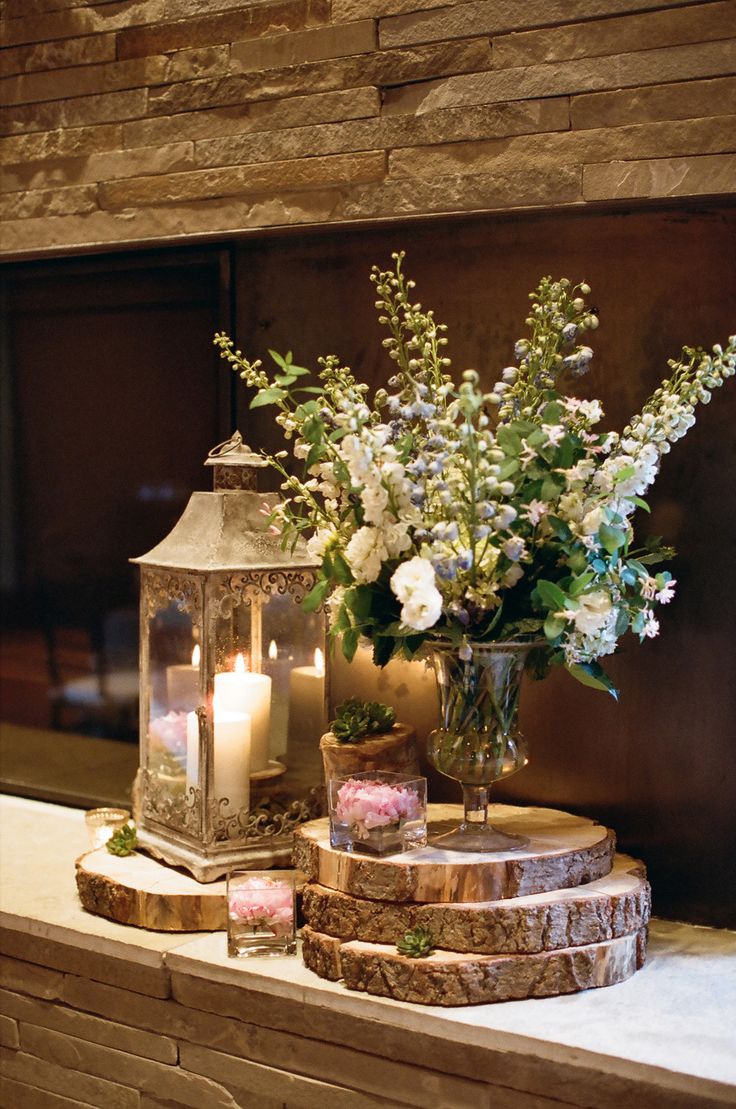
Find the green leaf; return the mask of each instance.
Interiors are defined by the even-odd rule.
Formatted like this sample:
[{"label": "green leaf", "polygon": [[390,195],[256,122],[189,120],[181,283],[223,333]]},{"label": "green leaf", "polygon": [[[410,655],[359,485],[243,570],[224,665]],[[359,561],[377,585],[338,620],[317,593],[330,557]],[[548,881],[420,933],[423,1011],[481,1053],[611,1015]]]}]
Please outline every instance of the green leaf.
[{"label": "green leaf", "polygon": [[604,560],[597,558],[592,561],[591,566],[595,573],[599,575],[605,574],[607,570],[607,566]]},{"label": "green leaf", "polygon": [[373,648],[373,661],[377,666],[382,667],[386,665],[392,656],[396,643],[395,637],[390,636],[379,636],[374,639]]},{"label": "green leaf", "polygon": [[520,466],[518,459],[514,458],[509,458],[500,464],[499,471],[496,478],[500,481],[507,480],[519,470]]},{"label": "green leaf", "polygon": [[355,628],[350,628],[343,634],[342,641],[342,648],[343,654],[347,661],[351,662],[355,655],[357,648],[360,635],[359,629]]},{"label": "green leaf", "polygon": [[335,578],[340,585],[350,585],[353,581],[353,575],[347,562],[341,553],[336,551],[333,557],[333,573]]},{"label": "green leaf", "polygon": [[302,603],[303,610],[308,613],[316,611],[322,604],[329,590],[330,582],[326,580],[320,580],[307,595]]},{"label": "green leaf", "polygon": [[541,601],[544,607],[557,611],[567,606],[568,599],[565,593],[553,582],[542,579],[538,581],[535,590]]},{"label": "green leaf", "polygon": [[566,483],[563,477],[550,474],[545,479],[542,485],[541,492],[541,499],[547,501],[554,500],[564,487]]},{"label": "green leaf", "polygon": [[304,393],[322,395],[324,391],[321,387],[315,386],[301,386],[293,392]]},{"label": "green leaf", "polygon": [[499,447],[503,450],[505,454],[513,456],[518,456],[521,449],[521,441],[519,435],[513,432],[509,427],[503,426],[498,428],[496,436]]},{"label": "green leaf", "polygon": [[608,692],[617,700],[618,693],[609,677],[598,663],[592,662],[588,663],[569,664],[565,667],[573,677],[583,685]]},{"label": "green leaf", "polygon": [[639,507],[651,515],[651,508],[645,500],[638,496],[631,496],[626,499],[631,501]]},{"label": "green leaf", "polygon": [[578,597],[593,580],[595,575],[592,570],[589,570],[574,579],[569,589],[569,593],[571,597]]},{"label": "green leaf", "polygon": [[291,374],[287,374],[283,375],[275,375],[274,380],[279,387],[286,387],[294,383],[297,379],[295,375]]},{"label": "green leaf", "polygon": [[615,474],[614,483],[616,485],[632,477],[637,472],[634,466],[625,466]]},{"label": "green leaf", "polygon": [[604,523],[599,527],[599,535],[601,543],[606,551],[611,555],[615,554],[617,550],[623,546],[626,540],[626,533],[621,529],[613,527]]},{"label": "green leaf", "polygon": [[253,409],[275,403],[287,396],[286,390],[274,387],[259,391],[251,402],[249,407]]},{"label": "green leaf", "polygon": [[629,624],[629,616],[627,610],[623,607],[619,607],[617,617],[615,628],[615,633],[617,637],[623,636],[627,629]]},{"label": "green leaf", "polygon": [[563,618],[557,616],[550,612],[544,624],[544,631],[545,635],[548,639],[553,640],[563,633],[567,625],[567,621]]},{"label": "green leaf", "polygon": [[372,591],[370,587],[365,585],[358,585],[348,590],[344,596],[344,603],[351,611],[359,622],[367,620],[371,613],[372,603]]},{"label": "green leaf", "polygon": [[547,522],[556,536],[563,541],[569,540],[572,534],[571,530],[566,522],[552,515],[546,517]]}]

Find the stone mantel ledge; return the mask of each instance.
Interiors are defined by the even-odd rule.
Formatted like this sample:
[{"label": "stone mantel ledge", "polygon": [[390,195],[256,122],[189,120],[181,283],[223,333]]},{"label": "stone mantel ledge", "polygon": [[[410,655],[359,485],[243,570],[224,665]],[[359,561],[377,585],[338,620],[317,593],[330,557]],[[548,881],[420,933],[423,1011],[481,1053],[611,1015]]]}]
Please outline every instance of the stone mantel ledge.
[{"label": "stone mantel ledge", "polygon": [[[224,932],[169,935],[138,930],[86,913],[77,901],[73,860],[87,848],[83,812],[16,797],[0,796],[0,872],[2,894],[0,925],[12,939],[13,956],[41,963],[34,941],[85,953],[74,973],[95,978],[94,959],[105,956],[159,981],[182,975],[341,1014],[347,1026],[351,1019],[377,1021],[406,1037],[421,1034],[498,1053],[504,1052],[550,1064],[558,1079],[566,1069],[573,1085],[580,1068],[616,1079],[638,1082],[672,1097],[672,1105],[736,1104],[736,933],[658,920],[651,921],[649,959],[642,971],[620,985],[568,996],[450,1009],[413,1005],[347,992],[341,984],[324,981],[306,969],[299,958],[228,960]],[[154,980],[151,992],[162,996]]]}]

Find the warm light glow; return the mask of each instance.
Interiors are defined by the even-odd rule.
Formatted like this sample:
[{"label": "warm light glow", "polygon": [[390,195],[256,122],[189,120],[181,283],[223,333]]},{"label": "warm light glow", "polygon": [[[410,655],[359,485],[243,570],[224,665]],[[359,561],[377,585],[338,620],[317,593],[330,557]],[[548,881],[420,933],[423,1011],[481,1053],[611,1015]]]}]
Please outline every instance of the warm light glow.
[{"label": "warm light glow", "polygon": [[271,640],[269,645],[268,652],[268,656],[271,661],[275,661],[278,657],[278,649],[275,640]]},{"label": "warm light glow", "polygon": [[191,664],[193,668],[198,668],[200,664],[201,653],[199,644],[195,644],[192,653],[191,660]]},{"label": "warm light glow", "polygon": [[314,651],[314,665],[317,672],[317,676],[323,677],[325,673],[324,656],[322,651],[318,648]]},{"label": "warm light glow", "polygon": [[244,656],[242,653],[238,653],[235,660],[234,669],[235,673],[242,674],[246,673],[247,669],[245,662]]}]

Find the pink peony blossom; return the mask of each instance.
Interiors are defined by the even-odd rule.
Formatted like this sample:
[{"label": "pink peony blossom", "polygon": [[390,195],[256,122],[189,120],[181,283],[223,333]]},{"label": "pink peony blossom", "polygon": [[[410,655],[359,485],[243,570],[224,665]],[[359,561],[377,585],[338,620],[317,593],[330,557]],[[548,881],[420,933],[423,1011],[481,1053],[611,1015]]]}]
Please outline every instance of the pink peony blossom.
[{"label": "pink peony blossom", "polygon": [[276,936],[289,934],[293,928],[293,890],[289,884],[262,877],[253,877],[245,880],[228,893],[228,912],[231,920],[256,927],[267,928]]},{"label": "pink peony blossom", "polygon": [[414,790],[401,786],[388,784],[377,780],[371,781],[350,779],[338,790],[335,817],[341,823],[348,825],[359,839],[367,839],[371,830],[418,818],[421,811],[420,799]]}]

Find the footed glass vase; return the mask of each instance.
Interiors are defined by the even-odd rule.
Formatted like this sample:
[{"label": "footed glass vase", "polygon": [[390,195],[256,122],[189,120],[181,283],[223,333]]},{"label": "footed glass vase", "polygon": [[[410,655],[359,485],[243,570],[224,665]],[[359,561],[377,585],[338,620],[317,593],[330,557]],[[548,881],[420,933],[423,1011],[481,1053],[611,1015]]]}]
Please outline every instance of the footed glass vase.
[{"label": "footed glass vase", "polygon": [[464,817],[459,827],[433,840],[431,845],[445,849],[472,852],[497,852],[521,849],[529,844],[525,837],[502,832],[489,825],[487,809],[491,784],[521,770],[526,763],[526,745],[519,731],[517,722],[521,682],[528,654],[537,643],[501,642],[489,644],[474,644],[470,659],[461,658],[458,649],[450,646],[432,648],[432,658],[439,689],[441,725],[428,736],[428,757],[433,766],[443,774],[460,782],[463,790]]}]

